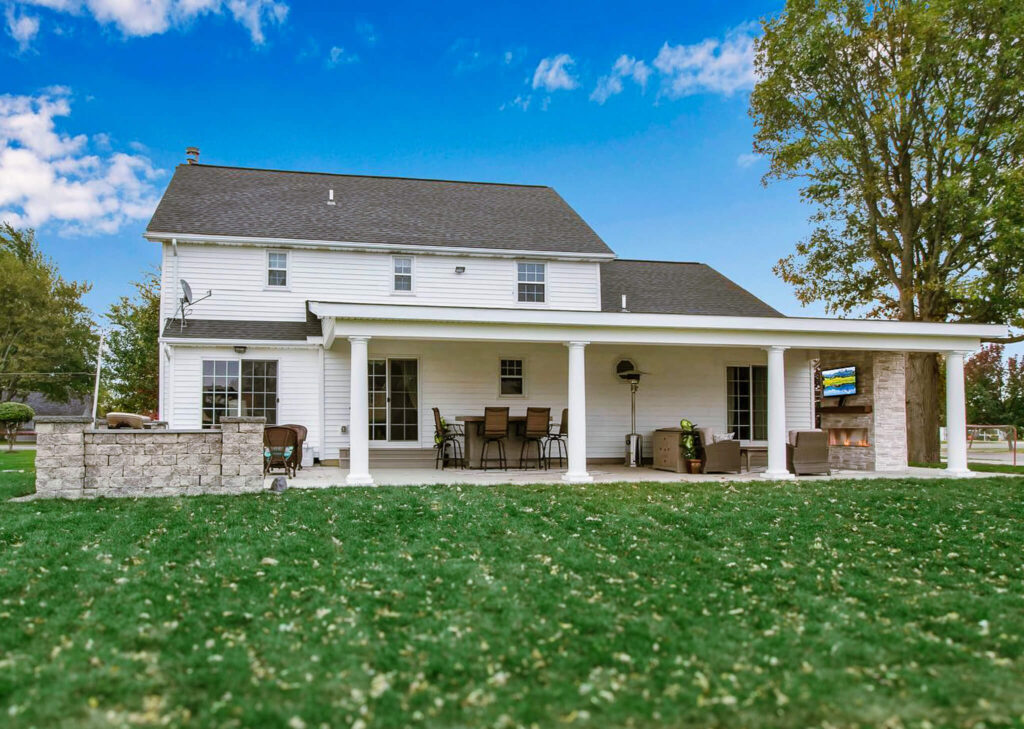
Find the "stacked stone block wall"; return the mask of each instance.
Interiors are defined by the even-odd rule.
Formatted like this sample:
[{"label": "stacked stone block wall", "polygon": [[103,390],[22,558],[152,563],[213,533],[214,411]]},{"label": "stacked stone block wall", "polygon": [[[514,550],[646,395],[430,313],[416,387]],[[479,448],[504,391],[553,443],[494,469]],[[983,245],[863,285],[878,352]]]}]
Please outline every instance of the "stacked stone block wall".
[{"label": "stacked stone block wall", "polygon": [[40,497],[73,498],[108,496],[164,496],[198,494],[229,494],[261,491],[263,487],[263,418],[242,417],[222,418],[220,430],[173,431],[164,429],[126,430],[94,429],[91,419],[74,417],[41,417],[36,420],[37,443],[36,460],[36,492]]}]

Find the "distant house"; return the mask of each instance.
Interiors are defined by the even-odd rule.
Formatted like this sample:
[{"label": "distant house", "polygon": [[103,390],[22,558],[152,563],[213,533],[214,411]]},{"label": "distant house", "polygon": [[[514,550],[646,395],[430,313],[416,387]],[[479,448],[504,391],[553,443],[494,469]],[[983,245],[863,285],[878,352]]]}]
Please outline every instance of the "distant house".
[{"label": "distant house", "polygon": [[[531,406],[550,407],[554,421],[568,407],[568,482],[588,482],[588,463],[621,459],[631,425],[629,388],[617,374],[617,364],[625,357],[644,373],[637,397],[636,427],[650,456],[653,430],[687,419],[767,454],[769,477],[785,477],[788,432],[815,427],[815,366],[857,366],[857,392],[844,404],[833,397],[822,410],[837,466],[897,471],[906,467],[904,352],[939,351],[948,357],[950,432],[964,431],[962,357],[983,338],[1003,334],[1003,327],[786,317],[712,268],[698,263],[622,260],[551,187],[280,171],[190,164],[178,167],[144,235],[162,246],[160,415],[174,428],[211,428],[225,415],[260,415],[272,423],[302,423],[321,460],[349,466],[348,483],[372,483],[372,472],[397,452],[430,454],[434,437],[433,406],[449,421],[482,413],[485,406],[506,406],[518,416]],[[196,295],[212,290],[183,323],[178,308],[184,279]],[[966,470],[966,450],[951,442],[950,470]]]},{"label": "distant house", "polygon": [[[65,403],[57,402],[50,399],[42,393],[35,392],[28,395],[25,400],[26,404],[32,408],[36,416],[91,416],[92,400],[91,394],[78,398],[73,398]],[[22,431],[34,431],[35,427],[34,420],[22,426]],[[31,439],[31,436],[23,436],[23,439]]]}]

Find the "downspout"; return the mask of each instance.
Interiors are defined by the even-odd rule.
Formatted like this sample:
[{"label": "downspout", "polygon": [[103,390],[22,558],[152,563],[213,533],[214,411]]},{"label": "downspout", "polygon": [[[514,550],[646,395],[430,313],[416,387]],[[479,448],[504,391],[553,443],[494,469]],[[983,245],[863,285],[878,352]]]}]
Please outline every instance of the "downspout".
[{"label": "downspout", "polygon": [[320,374],[318,386],[319,414],[319,437],[320,443],[319,454],[319,458],[322,463],[327,454],[326,447],[325,394],[326,383],[325,360],[325,349],[322,343],[318,349],[318,354]]}]

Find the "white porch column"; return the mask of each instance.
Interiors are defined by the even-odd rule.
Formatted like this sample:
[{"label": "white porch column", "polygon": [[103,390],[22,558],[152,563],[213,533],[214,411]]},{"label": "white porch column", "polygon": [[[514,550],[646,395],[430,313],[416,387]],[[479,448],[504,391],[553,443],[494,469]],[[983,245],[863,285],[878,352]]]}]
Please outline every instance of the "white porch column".
[{"label": "white porch column", "polygon": [[360,485],[365,486],[374,485],[368,468],[369,452],[368,421],[368,336],[353,336],[348,338],[351,345],[350,366],[349,456],[350,466],[346,481],[347,485]]},{"label": "white porch column", "polygon": [[593,481],[586,469],[586,416],[585,347],[589,342],[573,341],[567,343],[568,351],[568,423],[569,431],[567,448],[568,452],[568,468],[562,480],[568,483],[589,483]]},{"label": "white porch column", "polygon": [[947,471],[950,476],[964,476],[969,473],[967,457],[966,418],[964,367],[965,352],[959,351],[946,352],[946,403]]},{"label": "white porch column", "polygon": [[786,467],[786,419],[785,372],[784,354],[787,347],[777,345],[767,346],[767,393],[768,405],[767,420],[768,436],[767,457],[768,461],[767,470],[761,475],[769,479],[785,479],[794,477]]}]

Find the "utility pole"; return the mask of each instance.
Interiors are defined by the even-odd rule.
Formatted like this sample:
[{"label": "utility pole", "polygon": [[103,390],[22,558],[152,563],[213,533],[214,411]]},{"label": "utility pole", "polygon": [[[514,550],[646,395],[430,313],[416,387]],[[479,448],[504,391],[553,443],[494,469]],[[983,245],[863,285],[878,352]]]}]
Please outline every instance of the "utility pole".
[{"label": "utility pole", "polygon": [[101,329],[99,343],[94,385],[94,389],[92,407],[92,417],[94,424],[97,417],[98,398],[103,357],[103,351],[105,336],[105,331]]}]

